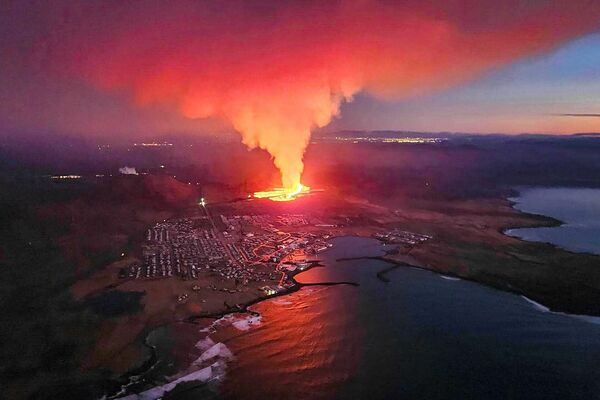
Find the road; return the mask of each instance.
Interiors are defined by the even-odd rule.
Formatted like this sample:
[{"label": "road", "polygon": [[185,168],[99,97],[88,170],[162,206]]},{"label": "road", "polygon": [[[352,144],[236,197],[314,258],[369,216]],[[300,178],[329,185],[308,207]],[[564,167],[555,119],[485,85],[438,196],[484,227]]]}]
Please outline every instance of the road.
[{"label": "road", "polygon": [[225,238],[220,230],[218,230],[210,213],[206,204],[201,204],[201,207],[204,211],[211,224],[214,233],[219,240],[222,244],[225,251],[227,255],[234,265],[240,267],[244,267],[244,265],[239,263],[230,251],[230,250],[226,244]]}]

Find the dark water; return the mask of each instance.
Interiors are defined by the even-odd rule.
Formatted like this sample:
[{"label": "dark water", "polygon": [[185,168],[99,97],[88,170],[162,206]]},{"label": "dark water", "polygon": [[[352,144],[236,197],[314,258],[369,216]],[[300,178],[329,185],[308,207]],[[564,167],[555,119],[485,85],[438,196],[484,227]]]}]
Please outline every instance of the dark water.
[{"label": "dark water", "polygon": [[562,188],[528,188],[520,191],[520,196],[511,200],[516,202],[515,207],[521,211],[549,216],[565,223],[558,227],[513,229],[505,232],[509,235],[532,241],[548,242],[569,250],[579,252],[588,252],[600,254],[600,189]]},{"label": "dark water", "polygon": [[235,399],[567,399],[600,399],[600,326],[574,318],[540,311],[521,297],[497,291],[469,282],[445,279],[433,273],[409,268],[398,268],[389,273],[390,283],[384,283],[376,278],[376,272],[390,265],[376,260],[336,262],[336,258],[368,253],[375,254],[381,251],[378,242],[370,239],[346,237],[335,239],[333,249],[323,254],[327,267],[313,269],[299,276],[303,282],[342,280],[359,282],[360,286],[309,287],[291,295],[259,304],[254,308],[262,314],[262,325],[243,332],[237,332],[222,339],[237,357],[229,365],[221,391],[225,397]]}]

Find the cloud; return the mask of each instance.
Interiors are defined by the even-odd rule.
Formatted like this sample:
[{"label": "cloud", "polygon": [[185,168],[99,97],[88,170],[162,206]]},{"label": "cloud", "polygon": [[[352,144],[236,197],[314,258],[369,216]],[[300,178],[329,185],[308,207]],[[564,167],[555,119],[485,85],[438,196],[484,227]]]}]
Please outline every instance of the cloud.
[{"label": "cloud", "polygon": [[588,113],[564,113],[560,114],[552,114],[556,116],[573,117],[600,117],[600,114]]}]

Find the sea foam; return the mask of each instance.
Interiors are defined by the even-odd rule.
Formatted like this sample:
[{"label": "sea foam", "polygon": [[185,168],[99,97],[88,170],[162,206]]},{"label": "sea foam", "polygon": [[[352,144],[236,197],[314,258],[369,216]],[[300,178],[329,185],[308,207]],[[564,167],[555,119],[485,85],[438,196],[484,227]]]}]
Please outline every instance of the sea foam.
[{"label": "sea foam", "polygon": [[204,383],[214,378],[213,369],[219,369],[219,365],[217,363],[193,372],[166,384],[152,388],[141,393],[127,396],[120,399],[121,400],[154,400],[160,398],[166,393],[174,389],[180,383],[196,381]]},{"label": "sea foam", "polygon": [[245,318],[238,319],[232,322],[232,325],[237,329],[241,331],[246,331],[250,329],[251,327],[260,325],[262,321],[262,317],[259,315],[253,315]]},{"label": "sea foam", "polygon": [[216,358],[222,359],[229,360],[233,359],[233,355],[229,349],[227,348],[225,344],[221,343],[216,343],[201,354],[192,364],[197,365],[201,364],[211,359]]},{"label": "sea foam", "polygon": [[459,281],[462,279],[455,277],[454,277],[443,275],[439,275],[441,278],[446,280],[453,281]]},{"label": "sea foam", "polygon": [[539,311],[552,314],[570,317],[590,323],[600,325],[600,317],[596,316],[587,315],[573,314],[561,312],[556,312],[552,311],[547,307],[530,299],[525,296],[521,295],[521,297],[529,303],[536,309]]}]

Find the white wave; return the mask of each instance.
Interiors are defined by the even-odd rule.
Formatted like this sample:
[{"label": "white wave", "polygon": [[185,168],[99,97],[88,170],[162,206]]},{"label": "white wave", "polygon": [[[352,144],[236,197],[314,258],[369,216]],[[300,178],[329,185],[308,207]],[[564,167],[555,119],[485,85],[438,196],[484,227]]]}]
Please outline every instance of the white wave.
[{"label": "white wave", "polygon": [[521,297],[533,306],[533,307],[542,312],[551,312],[549,308],[541,304],[534,301],[535,300],[530,299],[527,297],[522,295]]},{"label": "white wave", "polygon": [[206,338],[202,339],[195,344],[195,347],[200,350],[203,351],[204,351],[215,345],[215,343],[208,335]]},{"label": "white wave", "polygon": [[180,383],[196,381],[204,383],[209,381],[214,378],[213,369],[219,369],[220,365],[212,365],[193,372],[173,381],[163,385],[155,387],[141,393],[127,396],[120,399],[121,400],[155,400],[161,398],[166,393],[174,389]]},{"label": "white wave", "polygon": [[521,297],[529,303],[535,308],[539,311],[568,317],[573,318],[590,323],[600,325],[600,317],[596,316],[576,314],[573,314],[561,312],[553,312],[547,307],[530,299],[525,296],[521,295]]},{"label": "white wave", "polygon": [[199,332],[204,333],[209,333],[207,332],[213,333],[218,326],[220,326],[234,318],[232,314],[228,314],[214,321],[208,326],[199,330]]},{"label": "white wave", "polygon": [[[171,381],[163,385],[152,388],[138,394],[134,394],[118,398],[118,400],[152,400],[160,398],[167,392],[172,391],[179,383],[194,381],[198,381],[203,383],[222,380],[224,378],[228,362],[235,358],[233,354],[225,344],[221,342],[217,343],[208,335],[205,336],[195,344],[196,348],[202,351],[201,355],[195,360],[190,365],[187,369],[170,378]],[[230,324],[239,330],[247,330],[256,325],[260,325],[262,319],[260,315],[253,315],[245,316],[241,318],[233,314],[229,314],[212,322],[209,326],[199,330],[200,333],[214,332],[217,327]]]},{"label": "white wave", "polygon": [[260,325],[262,321],[262,317],[259,315],[252,315],[245,318],[239,319],[232,322],[232,325],[237,329],[241,331],[246,331],[250,329],[251,327]]},{"label": "white wave", "polygon": [[[198,381],[204,383],[216,380],[220,380],[224,378],[228,361],[234,359],[234,355],[224,343],[215,343],[210,336],[206,336],[196,343],[195,347],[203,352],[197,359],[192,362],[187,371],[199,368],[201,368],[189,373],[184,371],[176,375],[180,377],[166,384],[152,388],[138,394],[134,394],[119,398],[118,400],[152,400],[160,398],[167,392],[171,391],[180,383],[192,381]],[[217,327],[227,325],[231,325],[239,330],[244,331],[261,324],[262,318],[260,315],[252,315],[241,317],[232,314],[228,314],[214,321],[208,326],[199,330],[200,333],[210,333],[215,332]],[[213,362],[208,366],[204,366],[209,362]]]},{"label": "white wave", "polygon": [[446,280],[453,281],[459,281],[462,279],[455,277],[454,277],[443,275],[439,275],[441,278]]},{"label": "white wave", "polygon": [[278,299],[276,300],[272,300],[273,305],[274,304],[281,305],[290,305],[295,304],[291,301],[290,301],[282,299]]},{"label": "white wave", "polygon": [[214,333],[217,327],[222,326],[229,324],[239,330],[244,331],[249,329],[254,326],[259,326],[262,321],[262,317],[259,315],[252,315],[240,317],[233,314],[228,314],[213,322],[209,326],[199,330],[199,332],[204,333]]},{"label": "white wave", "polygon": [[192,364],[194,365],[198,365],[209,360],[217,357],[221,359],[229,360],[233,359],[233,355],[229,349],[222,343],[220,342],[215,344],[202,353],[199,358],[195,360]]},{"label": "white wave", "polygon": [[199,348],[204,347],[211,343],[213,344],[207,349],[191,364],[190,368],[198,367],[204,365],[208,361],[215,361],[209,365],[194,371],[186,374],[163,385],[152,388],[138,394],[134,394],[119,398],[119,400],[153,400],[161,398],[164,394],[172,390],[180,383],[195,381],[205,383],[216,380],[222,380],[225,375],[227,361],[231,361],[234,357],[231,351],[222,343],[215,343],[208,337],[199,342],[201,346],[195,345]]}]

